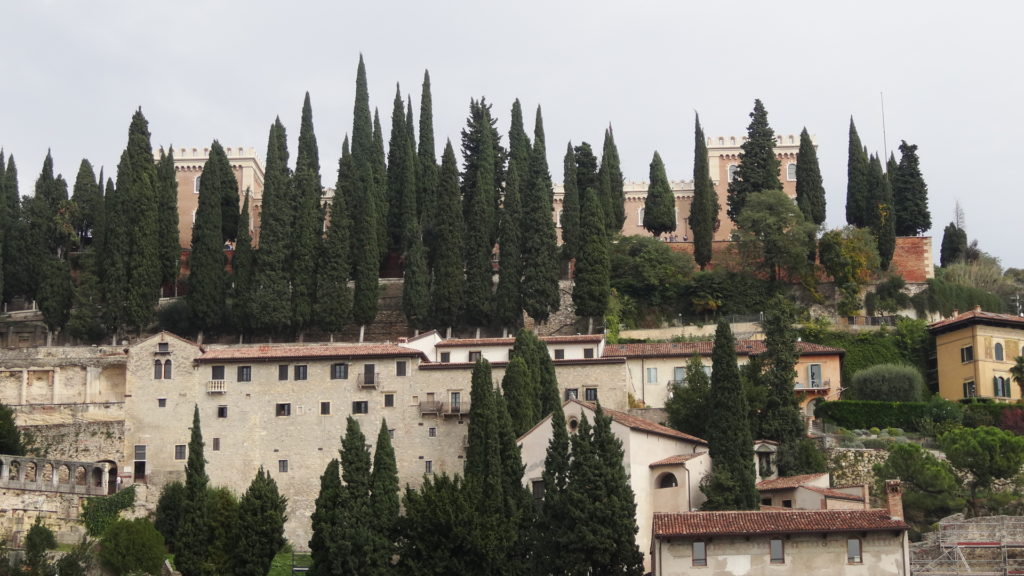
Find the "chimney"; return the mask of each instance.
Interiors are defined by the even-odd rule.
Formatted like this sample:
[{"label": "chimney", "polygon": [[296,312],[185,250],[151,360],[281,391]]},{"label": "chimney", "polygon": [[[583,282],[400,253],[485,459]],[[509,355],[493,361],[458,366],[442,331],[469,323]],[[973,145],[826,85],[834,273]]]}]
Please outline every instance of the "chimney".
[{"label": "chimney", "polygon": [[952,311],[951,318],[954,318],[960,315],[960,311],[957,309],[953,309]]},{"label": "chimney", "polygon": [[974,308],[975,313],[976,312],[980,312],[982,311],[982,307],[980,305],[976,305]]},{"label": "chimney", "polygon": [[870,501],[870,497],[869,484],[866,483],[862,485],[862,489],[863,507],[865,510],[870,509],[871,504]]},{"label": "chimney", "polygon": [[885,484],[888,506],[888,511],[890,516],[896,519],[903,520],[904,516],[902,500],[902,488],[900,480],[886,480]]}]

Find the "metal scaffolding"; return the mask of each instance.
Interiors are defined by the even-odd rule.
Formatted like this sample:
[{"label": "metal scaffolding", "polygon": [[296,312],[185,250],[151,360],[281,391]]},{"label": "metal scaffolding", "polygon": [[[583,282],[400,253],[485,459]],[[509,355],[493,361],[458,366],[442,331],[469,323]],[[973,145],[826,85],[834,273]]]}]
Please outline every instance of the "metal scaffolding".
[{"label": "metal scaffolding", "polygon": [[999,576],[1024,575],[1024,517],[1005,517],[971,521],[942,523],[937,534],[938,552],[933,558],[912,559],[911,570],[913,576],[935,575],[960,576]]}]

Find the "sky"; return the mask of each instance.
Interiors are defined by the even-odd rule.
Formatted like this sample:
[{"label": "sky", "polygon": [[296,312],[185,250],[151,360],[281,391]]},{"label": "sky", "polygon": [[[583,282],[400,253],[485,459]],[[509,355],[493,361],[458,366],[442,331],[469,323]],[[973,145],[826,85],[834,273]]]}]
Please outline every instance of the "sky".
[{"label": "sky", "polygon": [[154,146],[203,147],[217,139],[225,146],[252,146],[264,157],[269,126],[278,115],[287,128],[293,164],[303,95],[310,92],[324,185],[333,186],[342,140],[351,130],[356,68],[360,53],[365,58],[372,106],[379,108],[386,136],[397,84],[413,99],[417,122],[423,72],[430,70],[437,154],[449,138],[457,148],[471,98],[487,97],[503,133],[507,133],[512,101],[521,99],[531,134],[533,111],[542,106],[552,179],[560,182],[565,143],[588,141],[599,151],[605,127],[612,124],[626,180],[646,182],[653,151],[661,152],[670,180],[692,179],[694,113],[699,113],[707,136],[744,136],[755,98],[762,99],[776,134],[798,134],[804,126],[815,138],[828,201],[827,227],[844,225],[848,132],[851,116],[868,151],[897,155],[901,139],[916,145],[929,192],[936,260],[944,226],[952,221],[957,201],[964,211],[968,236],[1008,267],[1024,268],[1019,220],[1024,201],[1003,185],[1019,164],[1018,137],[1024,127],[1024,78],[1018,73],[1024,4],[1015,2],[885,1],[696,2],[675,0],[474,2],[470,0],[341,2],[177,0],[173,2],[43,1],[7,3],[0,16],[0,148],[16,157],[21,194],[30,194],[48,148],[58,171],[72,184],[83,157],[114,176],[132,113],[140,106],[149,122]]}]

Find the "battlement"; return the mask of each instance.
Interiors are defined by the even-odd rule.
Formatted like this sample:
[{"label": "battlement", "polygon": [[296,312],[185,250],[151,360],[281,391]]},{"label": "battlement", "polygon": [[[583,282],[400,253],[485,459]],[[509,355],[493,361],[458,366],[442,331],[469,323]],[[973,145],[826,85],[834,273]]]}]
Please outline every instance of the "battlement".
[{"label": "battlement", "polygon": [[[707,146],[709,151],[720,149],[733,149],[738,148],[747,140],[747,136],[716,136],[707,138]],[[776,147],[799,147],[800,141],[800,136],[792,134],[785,135],[781,134],[776,134]],[[816,145],[816,138],[812,135],[811,137],[812,143]]]}]

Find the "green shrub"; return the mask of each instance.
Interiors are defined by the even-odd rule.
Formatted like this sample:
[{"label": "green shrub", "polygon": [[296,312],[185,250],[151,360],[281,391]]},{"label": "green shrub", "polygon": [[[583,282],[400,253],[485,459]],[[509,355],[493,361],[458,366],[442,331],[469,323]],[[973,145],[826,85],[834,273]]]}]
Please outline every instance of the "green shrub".
[{"label": "green shrub", "polygon": [[112,495],[89,498],[84,503],[81,518],[90,536],[99,537],[118,519],[120,512],[133,506],[136,494],[134,486],[129,486]]},{"label": "green shrub", "polygon": [[892,427],[917,431],[920,421],[927,419],[928,413],[928,404],[923,402],[888,402],[846,400],[842,401],[820,403],[815,412],[816,416],[845,428],[866,429],[873,427]]},{"label": "green shrub", "polygon": [[102,540],[99,556],[101,562],[117,576],[121,576],[137,570],[150,574],[159,574],[163,560],[165,548],[163,538],[150,521],[143,518],[131,520],[119,520],[109,527]]},{"label": "green shrub", "polygon": [[869,429],[869,432],[873,435],[877,435],[880,433],[880,429],[877,427],[873,427]]},{"label": "green shrub", "polygon": [[891,439],[869,438],[862,441],[863,446],[868,449],[883,450],[887,450],[893,442]]},{"label": "green shrub", "polygon": [[975,428],[983,426],[998,427],[1002,420],[1002,415],[1005,405],[995,403],[975,401],[964,405],[963,426],[971,428]]},{"label": "green shrub", "polygon": [[175,538],[181,521],[186,493],[184,484],[179,481],[174,481],[165,485],[161,491],[157,505],[154,524],[157,530],[164,536],[165,544],[170,552],[175,552]]},{"label": "green shrub", "polygon": [[904,436],[904,432],[902,429],[894,427],[890,427],[885,430],[888,435],[895,437]]},{"label": "green shrub", "polygon": [[886,327],[876,331],[866,331],[854,333],[833,330],[822,324],[810,323],[800,330],[800,335],[804,341],[841,348],[845,351],[842,372],[842,379],[844,383],[852,382],[853,375],[862,370],[880,364],[902,364],[914,367],[923,375],[927,370],[928,351],[931,340],[925,323],[921,321],[899,318],[894,329]]},{"label": "green shrub", "polygon": [[910,366],[895,364],[880,364],[858,371],[853,377],[848,394],[851,400],[869,400],[899,402],[917,402],[922,400],[924,391],[924,381],[919,371]]}]

